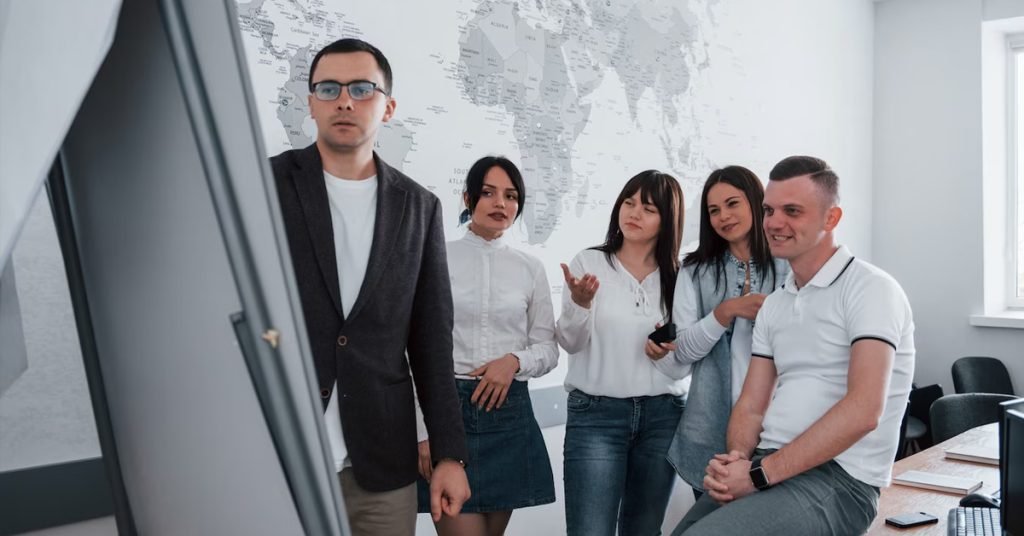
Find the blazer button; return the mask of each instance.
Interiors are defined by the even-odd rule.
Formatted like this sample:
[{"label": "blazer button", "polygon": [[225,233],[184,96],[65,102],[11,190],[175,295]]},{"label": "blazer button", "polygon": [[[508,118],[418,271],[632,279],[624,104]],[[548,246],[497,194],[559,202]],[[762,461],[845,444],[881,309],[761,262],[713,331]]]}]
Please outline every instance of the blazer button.
[{"label": "blazer button", "polygon": [[331,392],[327,389],[322,389],[320,392],[320,396],[325,399],[329,398]]},{"label": "blazer button", "polygon": [[343,335],[338,337],[337,342],[338,346],[342,347],[346,346],[348,341],[346,336]]}]

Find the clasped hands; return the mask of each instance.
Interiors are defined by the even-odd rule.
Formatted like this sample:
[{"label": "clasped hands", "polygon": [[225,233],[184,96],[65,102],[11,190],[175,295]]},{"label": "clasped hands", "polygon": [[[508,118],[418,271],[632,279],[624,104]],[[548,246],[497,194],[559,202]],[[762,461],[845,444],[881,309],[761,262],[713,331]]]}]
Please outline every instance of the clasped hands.
[{"label": "clasped hands", "polygon": [[706,468],[703,483],[705,489],[709,496],[719,504],[724,504],[751,494],[756,490],[749,474],[752,462],[745,456],[738,451],[734,450],[727,454],[716,454]]}]

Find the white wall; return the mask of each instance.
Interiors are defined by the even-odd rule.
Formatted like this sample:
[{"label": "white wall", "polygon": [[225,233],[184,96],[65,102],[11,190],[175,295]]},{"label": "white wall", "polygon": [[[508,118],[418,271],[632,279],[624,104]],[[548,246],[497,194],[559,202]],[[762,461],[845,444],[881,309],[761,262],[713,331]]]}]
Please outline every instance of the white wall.
[{"label": "white wall", "polygon": [[952,392],[950,367],[957,358],[969,355],[987,355],[1002,359],[1009,369],[1017,390],[1024,393],[1024,361],[1020,356],[1024,333],[1015,329],[972,327],[968,316],[983,313],[983,267],[982,228],[985,209],[982,197],[982,163],[981,22],[987,18],[1024,15],[1024,4],[1018,2],[971,0],[891,0],[875,4],[875,38],[873,243],[874,261],[898,279],[909,296],[916,320],[917,384],[941,383],[947,393]]},{"label": "white wall", "polygon": [[[709,68],[695,84],[693,98],[706,124],[700,130],[708,159],[714,165],[745,164],[765,180],[772,165],[790,154],[809,154],[825,158],[840,173],[842,201],[846,214],[838,232],[840,240],[863,258],[873,257],[872,192],[872,77],[874,8],[872,1],[824,2],[813,0],[779,0],[768,3],[758,0],[732,0],[718,4],[714,13],[716,30],[710,37]],[[549,505],[515,511],[507,533],[511,536],[565,533],[562,479],[562,448],[564,425],[543,430],[555,475],[557,502]],[[679,479],[666,516],[666,535],[693,503],[692,491]],[[428,516],[418,517],[417,535],[435,534]]]},{"label": "white wall", "polygon": [[698,107],[713,106],[721,133],[705,132],[712,137],[708,153],[714,165],[740,164],[749,167],[765,182],[772,166],[786,156],[801,154],[823,158],[839,173],[841,201],[846,215],[837,229],[838,239],[860,257],[870,259],[872,252],[871,212],[872,192],[872,117],[873,3],[868,0],[825,2],[809,0],[732,0],[720,3],[707,77],[697,82],[694,98],[699,100]]}]

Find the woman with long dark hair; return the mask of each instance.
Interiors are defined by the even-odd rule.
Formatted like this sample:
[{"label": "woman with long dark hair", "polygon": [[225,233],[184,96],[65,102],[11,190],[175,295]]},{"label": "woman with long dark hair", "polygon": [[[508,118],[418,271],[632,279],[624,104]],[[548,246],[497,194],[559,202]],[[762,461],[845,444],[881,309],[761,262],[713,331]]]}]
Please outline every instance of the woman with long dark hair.
[{"label": "woman with long dark hair", "polygon": [[659,372],[643,352],[646,339],[657,324],[666,322],[672,307],[683,222],[683,194],[675,177],[650,169],[630,178],[614,204],[604,244],[580,252],[568,266],[562,265],[566,284],[557,329],[557,341],[569,354],[569,368],[565,383],[568,394],[564,455],[564,473],[567,531],[569,535],[603,536],[626,535],[659,533],[675,476],[665,456],[683,408],[684,383]]},{"label": "woman with long dark hair", "polygon": [[[466,208],[460,220],[469,224],[465,236],[446,245],[454,309],[453,356],[456,387],[461,401],[469,454],[466,470],[472,494],[457,517],[444,516],[434,525],[440,536],[502,536],[514,509],[555,502],[552,471],[541,431],[535,418],[526,381],[546,374],[557,365],[558,351],[554,336],[554,316],[548,281],[541,260],[508,245],[503,236],[521,214],[526,198],[525,184],[518,168],[505,157],[489,156],[476,161],[467,174],[463,196]],[[424,427],[420,427],[420,473],[429,481],[433,464]],[[422,480],[419,487],[419,512],[430,512],[429,489]]]},{"label": "woman with long dark hair", "polygon": [[646,350],[656,367],[668,376],[680,379],[692,374],[686,409],[669,450],[669,460],[682,478],[690,484],[698,495],[703,491],[704,470],[713,455],[726,452],[726,429],[733,404],[738,398],[750,360],[754,320],[766,296],[785,280],[789,267],[785,261],[773,259],[762,227],[764,187],[753,172],[741,166],[729,166],[712,172],[705,183],[701,197],[699,246],[686,256],[675,290],[673,318],[679,327],[677,344],[647,345]]}]

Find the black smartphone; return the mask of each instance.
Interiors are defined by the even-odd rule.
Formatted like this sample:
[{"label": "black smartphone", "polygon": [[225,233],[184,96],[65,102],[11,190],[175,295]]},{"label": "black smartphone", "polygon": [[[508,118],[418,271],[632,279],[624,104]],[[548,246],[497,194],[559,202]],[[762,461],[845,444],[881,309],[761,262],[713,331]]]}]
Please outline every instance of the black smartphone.
[{"label": "black smartphone", "polygon": [[935,523],[939,522],[937,517],[923,512],[902,514],[884,519],[886,524],[901,528],[907,528]]},{"label": "black smartphone", "polygon": [[675,324],[671,322],[662,326],[649,334],[647,338],[658,344],[674,341],[677,335],[676,332],[676,328]]}]

